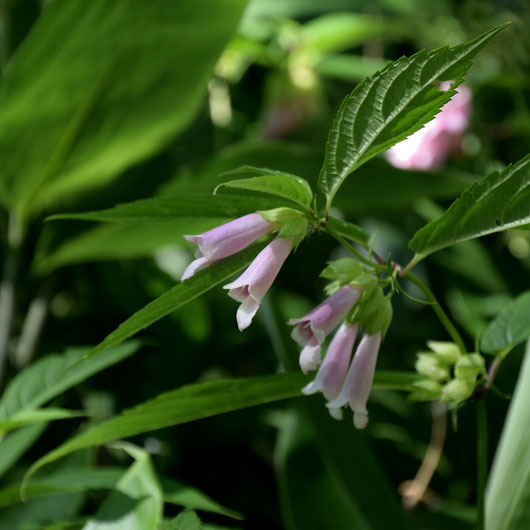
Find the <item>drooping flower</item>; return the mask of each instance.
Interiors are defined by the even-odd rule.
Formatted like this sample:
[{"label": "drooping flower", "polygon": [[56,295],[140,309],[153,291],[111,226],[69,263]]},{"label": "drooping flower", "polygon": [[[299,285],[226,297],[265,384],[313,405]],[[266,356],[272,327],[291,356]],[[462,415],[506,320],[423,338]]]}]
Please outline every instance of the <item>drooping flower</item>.
[{"label": "drooping flower", "polygon": [[365,334],[361,340],[358,346],[339,395],[333,400],[325,405],[331,410],[338,409],[348,404],[353,411],[354,415],[353,421],[356,428],[361,429],[365,428],[368,422],[368,413],[366,407],[372,385],[378,353],[381,341],[381,333],[380,331],[372,335]]},{"label": "drooping flower", "polygon": [[196,258],[186,269],[181,279],[183,281],[191,277],[198,271],[217,261],[232,255],[242,250],[274,229],[274,225],[265,219],[258,213],[251,213],[198,235],[186,235],[185,239],[198,245]]},{"label": "drooping flower", "polygon": [[[468,86],[461,85],[453,97],[434,118],[422,128],[406,139],[390,148],[385,154],[389,163],[401,169],[410,169],[427,170],[441,166],[450,152],[458,149],[463,132],[467,129],[471,108],[471,92]],[[450,86],[451,82],[445,82],[440,85],[440,90],[447,90]]]},{"label": "drooping flower", "polygon": [[290,319],[288,324],[295,326],[291,335],[294,340],[303,347],[299,360],[301,368],[304,373],[311,370],[315,370],[321,362],[320,353],[321,346],[327,336],[342,320],[348,312],[357,302],[361,295],[361,289],[347,285],[341,288],[306,315],[297,319]]},{"label": "drooping flower", "polygon": [[262,299],[272,284],[284,262],[293,248],[293,238],[280,238],[274,240],[261,251],[238,279],[222,287],[229,290],[228,295],[241,303],[236,315],[238,326],[241,331],[249,326],[260,305]]},{"label": "drooping flower", "polygon": [[[336,399],[340,393],[349,365],[353,347],[358,329],[358,324],[348,324],[343,322],[335,334],[329,346],[322,364],[319,369],[315,378],[301,390],[304,394],[309,395],[321,391],[328,401],[332,401]],[[342,419],[342,410],[339,408],[330,408],[330,414],[337,419]]]}]

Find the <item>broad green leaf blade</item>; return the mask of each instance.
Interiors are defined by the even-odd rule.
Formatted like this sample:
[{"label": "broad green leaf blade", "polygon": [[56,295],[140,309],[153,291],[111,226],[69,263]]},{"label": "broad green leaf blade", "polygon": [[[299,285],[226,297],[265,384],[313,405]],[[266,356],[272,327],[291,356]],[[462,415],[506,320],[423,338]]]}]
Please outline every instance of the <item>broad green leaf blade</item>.
[{"label": "broad green leaf blade", "polygon": [[35,410],[24,410],[20,411],[6,419],[0,422],[0,436],[16,428],[36,423],[48,422],[56,420],[82,417],[87,415],[82,411],[74,411],[66,409],[53,407],[44,408]]},{"label": "broad green leaf blade", "polygon": [[487,486],[485,509],[485,530],[513,530],[530,528],[530,428],[530,409],[529,405],[530,399],[530,341],[527,346],[524,360],[496,453]]},{"label": "broad green leaf blade", "polygon": [[436,251],[459,242],[530,223],[530,155],[528,155],[514,165],[510,165],[500,172],[494,172],[465,190],[462,194],[441,217],[430,222],[416,233],[408,245],[415,253],[415,262]]},{"label": "broad green leaf blade", "polygon": [[364,229],[355,224],[332,217],[329,217],[326,224],[335,232],[344,237],[365,247],[368,244],[370,236]]},{"label": "broad green leaf blade", "polygon": [[[215,197],[210,193],[181,193],[175,196],[149,198],[128,203],[119,204],[112,208],[104,210],[85,213],[61,214],[50,216],[49,220],[67,219],[132,224],[139,224],[172,222],[184,219],[190,221],[195,219],[214,220],[226,218],[236,218],[260,210],[277,207],[277,202],[273,202],[267,198],[247,196],[243,197],[236,195],[225,194]],[[282,201],[281,206],[288,204]]]},{"label": "broad green leaf blade", "polygon": [[207,83],[220,52],[236,27],[246,2],[242,0],[213,0],[205,4],[187,0],[168,2],[164,0],[115,0],[110,3],[105,0],[94,0],[84,3],[64,1],[51,2],[9,64],[0,89],[0,200],[6,205],[15,205],[20,210],[33,209],[88,187],[106,183],[132,164],[148,157],[167,143],[189,123],[201,103]]},{"label": "broad green leaf blade", "polygon": [[117,445],[124,449],[136,460],[119,481],[114,489],[100,507],[96,513],[83,528],[83,530],[113,530],[120,528],[131,530],[157,530],[162,518],[163,506],[162,491],[149,455],[146,451],[129,444],[122,443]]},{"label": "broad green leaf blade", "polygon": [[[431,52],[421,51],[409,58],[403,57],[359,85],[354,90],[342,103],[329,133],[325,159],[319,178],[319,188],[326,195],[328,209],[339,187],[349,174],[368,160],[415,132],[432,119],[454,94],[456,88],[471,64],[471,59],[486,43],[506,26],[502,25],[488,31],[471,41],[452,48],[444,47]],[[448,91],[440,91],[433,82],[455,80]]]},{"label": "broad green leaf blade", "polygon": [[135,313],[104,339],[101,343],[88,353],[80,360],[81,364],[95,355],[100,354],[106,350],[117,346],[125,340],[175,310],[226,280],[247,266],[264,246],[257,245],[228,258],[220,261],[205,269],[198,272],[192,278],[180,283]]},{"label": "broad green leaf blade", "polygon": [[42,466],[79,449],[102,444],[153,430],[188,422],[247,407],[300,396],[300,390],[307,381],[307,377],[299,373],[240,379],[217,380],[186,386],[160,395],[131,409],[126,410],[120,415],[87,430],[67,441],[37,461],[28,472],[25,483]]},{"label": "broad green leaf blade", "polygon": [[[21,428],[8,434],[0,441],[0,476],[4,475],[34,443],[41,435],[47,427],[47,423],[38,423]],[[20,497],[18,487],[16,496]]]},{"label": "broad green leaf blade", "polygon": [[293,412],[282,420],[275,452],[275,468],[277,477],[281,510],[286,530],[305,530],[311,528],[321,528],[358,530],[374,528],[365,518],[355,500],[343,491],[340,482],[334,474],[332,467],[327,465],[323,459],[310,427],[305,419]]},{"label": "broad green leaf blade", "polygon": [[501,354],[505,353],[517,345],[527,340],[530,335],[530,291],[527,291],[508,304],[490,324],[483,335],[481,342],[481,350],[486,353],[497,354]]},{"label": "broad green leaf blade", "polygon": [[309,206],[313,197],[312,191],[307,181],[298,176],[266,168],[257,168],[246,166],[225,174],[226,175],[233,175],[250,174],[255,176],[223,182],[215,188],[214,195],[220,187],[226,187],[270,194],[275,195],[294,202],[305,208]]},{"label": "broad green leaf blade", "polygon": [[30,411],[36,409],[48,401],[96,373],[108,367],[121,361],[136,352],[140,346],[139,341],[132,341],[119,347],[107,351],[104,356],[100,356],[78,365],[79,360],[83,358],[90,349],[86,348],[77,348],[69,350],[63,355],[50,355],[34,363],[18,374],[10,383],[0,400],[0,422],[12,419],[17,413]]}]

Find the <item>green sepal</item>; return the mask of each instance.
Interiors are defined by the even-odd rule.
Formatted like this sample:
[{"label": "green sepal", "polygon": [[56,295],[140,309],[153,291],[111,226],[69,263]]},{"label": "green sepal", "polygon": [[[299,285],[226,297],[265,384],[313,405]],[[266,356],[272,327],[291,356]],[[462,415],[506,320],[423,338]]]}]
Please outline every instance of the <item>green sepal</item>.
[{"label": "green sepal", "polygon": [[462,356],[455,365],[455,377],[460,380],[475,383],[477,376],[486,374],[484,358],[478,353],[473,353]]},{"label": "green sepal", "polygon": [[301,211],[285,207],[281,207],[273,209],[258,212],[262,217],[273,224],[278,231],[279,237],[286,238],[293,238],[295,248],[308,234],[308,221],[306,216]]},{"label": "green sepal", "polygon": [[358,285],[363,289],[361,300],[357,303],[346,317],[348,322],[356,322],[360,324],[368,335],[372,335],[378,332],[382,333],[383,339],[392,319],[392,308],[390,300],[384,294],[382,288],[377,284],[377,280],[372,274],[364,273],[358,279],[364,281]]},{"label": "green sepal", "polygon": [[335,261],[329,262],[324,270],[320,274],[321,277],[331,281],[332,282],[325,287],[326,294],[330,295],[345,285],[353,284],[365,271],[362,265],[354,259],[348,258],[342,258]]}]

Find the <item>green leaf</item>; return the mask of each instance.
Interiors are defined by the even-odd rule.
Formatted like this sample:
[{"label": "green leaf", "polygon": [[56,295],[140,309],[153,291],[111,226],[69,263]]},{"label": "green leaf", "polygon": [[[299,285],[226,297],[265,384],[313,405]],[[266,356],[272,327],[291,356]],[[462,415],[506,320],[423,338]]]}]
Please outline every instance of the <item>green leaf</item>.
[{"label": "green leaf", "polygon": [[115,0],[110,4],[105,0],[92,0],[86,3],[63,1],[50,3],[6,69],[0,90],[0,150],[2,161],[0,172],[0,200],[6,205],[14,205],[20,210],[30,210],[91,186],[105,184],[129,166],[151,155],[166,144],[190,122],[200,105],[216,60],[237,24],[246,0],[209,1],[207,5],[188,0],[169,2],[162,0]]},{"label": "green leaf", "polygon": [[52,421],[62,419],[67,419],[81,417],[87,415],[82,411],[73,411],[61,408],[51,407],[34,410],[24,410],[20,411],[6,419],[0,422],[0,436],[16,428],[23,426],[32,424]]},{"label": "green leaf", "polygon": [[365,247],[367,246],[370,236],[364,229],[355,224],[332,217],[328,217],[327,223],[332,230],[342,236]]},{"label": "green leaf", "polygon": [[[0,441],[0,477],[11,468],[34,443],[41,435],[47,427],[47,423],[35,423],[9,433]],[[19,492],[17,488],[17,496],[20,497]]]},{"label": "green leaf", "polygon": [[485,530],[512,530],[530,528],[530,428],[530,408],[528,404],[530,400],[530,345],[530,341],[527,346],[524,360],[496,453],[487,486],[485,509]]},{"label": "green leaf", "polygon": [[90,428],[79,434],[41,458],[31,467],[26,476],[25,483],[41,467],[76,450],[101,444],[161,428],[188,422],[247,407],[300,396],[300,390],[308,378],[302,374],[295,373],[242,379],[216,380],[187,386],[162,394],[96,426]]},{"label": "green leaf", "polygon": [[76,364],[91,350],[87,347],[71,349],[62,355],[50,355],[34,363],[18,374],[10,383],[0,400],[0,423],[12,419],[22,412],[33,411],[48,401],[96,373],[108,367],[121,361],[136,352],[140,346],[139,341],[133,341],[108,351],[102,356],[86,361],[82,364]]},{"label": "green leaf", "polygon": [[347,529],[351,530],[375,528],[365,518],[354,498],[344,493],[332,467],[327,465],[323,458],[310,426],[302,416],[296,415],[293,410],[282,422],[275,451],[275,467],[279,491],[280,505],[286,530],[305,530],[311,528]]},{"label": "green leaf", "polygon": [[[359,85],[342,103],[329,134],[325,159],[319,178],[319,187],[327,197],[327,210],[338,189],[349,174],[368,160],[409,136],[431,120],[443,105],[449,101],[470,65],[472,57],[492,38],[506,26],[502,25],[488,31],[470,42],[452,48],[444,47],[428,53],[423,50],[409,58],[403,57]],[[433,82],[455,80],[448,91],[440,91]]]},{"label": "green leaf", "polygon": [[214,196],[219,188],[224,187],[260,192],[275,195],[292,201],[305,208],[309,206],[313,197],[312,191],[306,180],[294,175],[266,168],[257,168],[249,166],[244,166],[233,171],[224,174],[224,176],[233,175],[258,175],[251,177],[228,181],[220,184],[214,189]]},{"label": "green leaf", "polygon": [[510,165],[500,172],[494,172],[467,188],[442,216],[430,222],[416,233],[408,245],[415,253],[415,262],[436,251],[459,242],[526,224],[530,221],[530,155],[528,155],[514,165]]},{"label": "green leaf", "polygon": [[125,450],[136,460],[118,482],[114,490],[103,503],[95,514],[82,529],[85,530],[110,530],[118,528],[126,528],[130,530],[156,530],[162,520],[163,504],[161,489],[149,455],[146,451],[127,443],[123,442],[115,445]]},{"label": "green leaf", "polygon": [[81,365],[96,354],[100,354],[105,350],[118,346],[125,340],[175,310],[206,292],[217,285],[223,282],[247,266],[265,245],[256,245],[235,255],[220,261],[197,273],[192,277],[184,282],[180,282],[174,287],[135,313],[104,339],[101,343],[88,353],[79,361]]},{"label": "green leaf", "polygon": [[505,353],[517,345],[527,340],[530,335],[530,291],[527,291],[508,304],[490,324],[483,335],[481,342],[481,351],[493,354],[501,354]]},{"label": "green leaf", "polygon": [[167,528],[174,530],[201,530],[203,527],[201,522],[199,518],[196,513],[192,510],[186,509],[175,518],[169,522]]}]

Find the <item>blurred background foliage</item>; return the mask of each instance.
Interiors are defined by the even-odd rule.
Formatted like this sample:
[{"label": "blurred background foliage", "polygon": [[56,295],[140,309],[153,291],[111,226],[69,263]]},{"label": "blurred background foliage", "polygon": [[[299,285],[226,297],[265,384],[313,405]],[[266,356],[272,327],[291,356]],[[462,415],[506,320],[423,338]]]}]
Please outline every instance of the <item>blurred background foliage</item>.
[{"label": "blurred background foliage", "polygon": [[[507,20],[513,25],[477,56],[466,80],[473,93],[472,121],[458,155],[450,158],[442,169],[427,172],[397,170],[380,158],[365,165],[337,196],[337,214],[377,233],[375,249],[401,263],[408,262],[407,240],[422,224],[439,214],[470,182],[525,156],[530,144],[530,45],[526,33],[530,12],[526,1],[316,0],[251,0],[243,13],[244,2],[146,2],[135,0],[113,2],[64,0],[3,0],[0,5],[0,52],[3,78],[0,90],[0,238],[0,258],[5,262],[16,243],[15,309],[2,385],[21,369],[48,354],[99,342],[135,311],[173,286],[191,258],[190,246],[180,236],[215,226],[225,219],[174,221],[147,226],[46,220],[49,214],[103,209],[122,202],[192,190],[212,191],[222,172],[246,164],[284,170],[316,182],[331,121],[342,100],[359,81],[401,56],[448,44],[453,46]],[[427,492],[413,510],[402,510],[403,494],[421,463],[431,437],[432,406],[409,403],[402,394],[380,390],[373,393],[370,425],[363,434],[325,417],[320,397],[302,399],[303,403],[253,408],[132,438],[145,451],[105,447],[72,455],[48,470],[48,474],[107,467],[119,475],[135,459],[144,466],[147,452],[158,476],[190,485],[245,517],[237,521],[232,511],[199,512],[207,524],[240,529],[473,528],[475,493],[475,418],[469,406],[460,408],[454,422],[448,424],[444,454]],[[322,298],[323,281],[318,277],[324,261],[342,254],[332,241],[315,236],[294,254],[280,276],[258,321],[242,335],[235,325],[235,304],[216,288],[145,331],[140,351],[58,396],[56,405],[89,412],[89,423],[99,422],[123,409],[185,384],[224,376],[239,377],[274,373],[278,368],[277,347],[291,348],[284,321],[302,313]],[[467,242],[435,255],[417,268],[467,334],[468,344],[509,299],[529,288],[530,236],[522,229]],[[62,492],[2,508],[0,528],[79,528],[105,497],[108,484],[83,491]],[[429,308],[394,297],[394,317],[377,368],[410,370],[426,339],[447,340]],[[3,472],[3,485],[18,483],[30,463],[78,430],[79,421],[69,420],[32,427],[31,444]],[[493,393],[487,398],[491,455],[496,445],[509,402]],[[505,394],[511,394],[523,354],[518,349],[504,362],[496,383]],[[180,509],[169,503],[164,514],[175,517]],[[316,419],[308,420],[303,409],[315,406]],[[203,504],[181,503],[200,510]],[[64,526],[45,526],[67,520]]]}]

